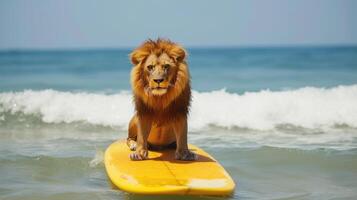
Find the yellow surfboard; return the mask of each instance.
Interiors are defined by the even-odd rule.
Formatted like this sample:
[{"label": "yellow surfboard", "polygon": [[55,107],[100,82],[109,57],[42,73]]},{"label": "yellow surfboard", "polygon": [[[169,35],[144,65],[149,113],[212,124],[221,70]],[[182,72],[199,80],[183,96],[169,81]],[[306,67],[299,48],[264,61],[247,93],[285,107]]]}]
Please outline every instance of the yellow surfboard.
[{"label": "yellow surfboard", "polygon": [[132,193],[143,194],[164,194],[187,195],[212,195],[225,196],[233,194],[235,183],[226,171],[213,157],[201,149],[193,145],[189,145],[189,149],[198,155],[198,160],[194,161],[179,161],[174,159],[175,150],[171,149],[160,151],[149,151],[149,159],[142,161],[130,161],[129,154],[131,153],[124,140],[115,142],[108,147],[106,151],[104,160],[107,173],[112,183],[122,190]]}]

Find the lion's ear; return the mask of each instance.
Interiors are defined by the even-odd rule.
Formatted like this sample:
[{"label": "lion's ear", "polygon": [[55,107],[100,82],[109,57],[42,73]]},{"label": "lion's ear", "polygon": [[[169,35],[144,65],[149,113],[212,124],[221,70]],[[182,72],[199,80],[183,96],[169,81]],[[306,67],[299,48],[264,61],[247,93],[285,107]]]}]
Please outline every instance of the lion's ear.
[{"label": "lion's ear", "polygon": [[130,55],[130,59],[132,63],[132,64],[136,65],[140,63],[147,55],[147,53],[138,49],[136,50],[134,50]]},{"label": "lion's ear", "polygon": [[186,50],[182,47],[178,45],[174,46],[171,50],[170,53],[174,58],[177,61],[175,62],[180,62],[184,61],[187,55],[187,54]]}]

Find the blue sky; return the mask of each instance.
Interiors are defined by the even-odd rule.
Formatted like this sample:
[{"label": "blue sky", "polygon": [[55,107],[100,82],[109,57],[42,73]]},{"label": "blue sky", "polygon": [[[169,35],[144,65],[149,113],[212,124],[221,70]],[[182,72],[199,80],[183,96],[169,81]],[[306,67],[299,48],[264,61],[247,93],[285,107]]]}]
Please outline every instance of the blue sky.
[{"label": "blue sky", "polygon": [[178,1],[160,0],[133,0],[129,1],[109,0],[98,1],[86,0],[48,0],[44,1],[36,0],[0,0],[0,49],[43,48],[91,48],[100,47],[105,48],[130,47],[135,46],[147,38],[165,37],[181,43],[186,46],[269,46],[292,45],[357,45],[357,1],[353,0],[223,0],[219,1],[201,0],[182,0]]}]

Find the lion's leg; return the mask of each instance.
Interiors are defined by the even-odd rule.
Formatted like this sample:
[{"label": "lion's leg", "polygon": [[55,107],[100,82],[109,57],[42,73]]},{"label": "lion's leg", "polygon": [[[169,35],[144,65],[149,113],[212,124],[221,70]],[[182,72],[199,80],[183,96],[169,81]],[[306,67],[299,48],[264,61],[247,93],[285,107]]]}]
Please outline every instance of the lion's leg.
[{"label": "lion's leg", "polygon": [[130,159],[133,160],[142,160],[147,159],[148,155],[148,148],[147,139],[150,132],[152,122],[147,119],[143,119],[145,118],[139,119],[138,117],[137,124],[137,133],[136,148],[135,152],[131,153],[130,155]]},{"label": "lion's leg", "polygon": [[189,150],[188,148],[187,139],[187,119],[186,117],[182,117],[182,118],[176,121],[175,122],[173,125],[174,133],[175,131],[176,141],[177,145],[175,155],[175,159],[180,160],[186,160],[188,161],[197,160],[197,155]]},{"label": "lion's leg", "polygon": [[137,132],[137,124],[138,122],[137,117],[135,114],[130,121],[129,125],[128,130],[127,144],[131,151],[135,151],[136,149]]}]

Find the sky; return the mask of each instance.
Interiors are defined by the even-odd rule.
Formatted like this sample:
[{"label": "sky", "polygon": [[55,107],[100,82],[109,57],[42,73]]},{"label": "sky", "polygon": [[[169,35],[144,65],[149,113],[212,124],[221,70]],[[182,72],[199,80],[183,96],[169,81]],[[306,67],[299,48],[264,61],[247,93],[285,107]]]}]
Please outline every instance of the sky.
[{"label": "sky", "polygon": [[177,1],[163,0],[132,0],[128,1],[112,0],[42,0],[0,0],[0,49],[38,49],[94,48],[119,48],[136,46],[146,39],[159,37],[168,38],[187,46],[195,47],[218,46],[272,46],[311,45],[357,45],[357,0],[351,0],[215,0],[181,0]]}]

